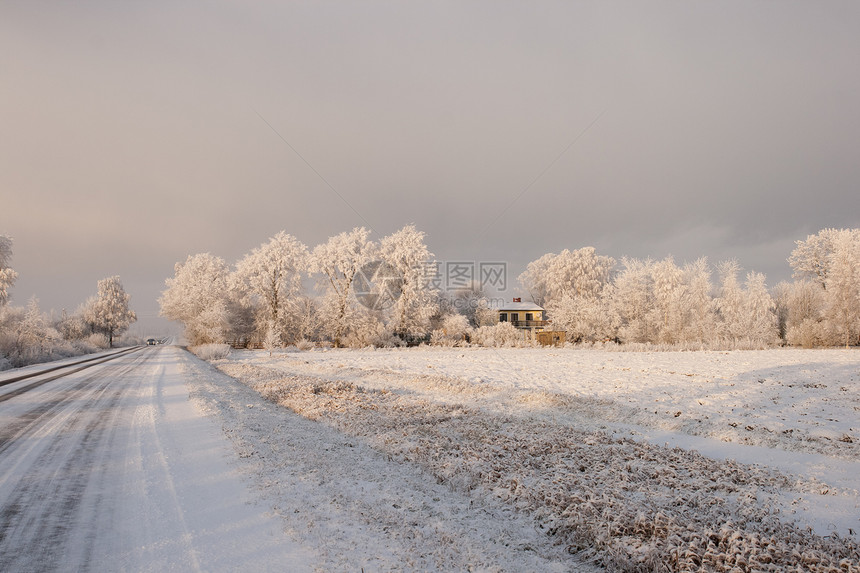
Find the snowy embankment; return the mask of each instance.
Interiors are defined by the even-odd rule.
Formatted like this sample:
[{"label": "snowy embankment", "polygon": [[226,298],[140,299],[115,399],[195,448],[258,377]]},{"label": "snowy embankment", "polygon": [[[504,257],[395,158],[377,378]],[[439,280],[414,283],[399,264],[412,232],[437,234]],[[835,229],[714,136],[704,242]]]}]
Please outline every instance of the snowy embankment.
[{"label": "snowy embankment", "polygon": [[317,423],[318,432],[335,430],[370,452],[401,463],[404,472],[426,471],[450,491],[482,503],[500,503],[533,520],[545,539],[570,552],[625,571],[666,567],[672,570],[783,570],[790,566],[812,571],[856,570],[859,559],[856,534],[860,528],[860,421],[860,363],[855,352],[837,350],[668,353],[618,353],[564,349],[429,349],[265,353],[241,352],[217,363],[220,368],[270,399]]}]

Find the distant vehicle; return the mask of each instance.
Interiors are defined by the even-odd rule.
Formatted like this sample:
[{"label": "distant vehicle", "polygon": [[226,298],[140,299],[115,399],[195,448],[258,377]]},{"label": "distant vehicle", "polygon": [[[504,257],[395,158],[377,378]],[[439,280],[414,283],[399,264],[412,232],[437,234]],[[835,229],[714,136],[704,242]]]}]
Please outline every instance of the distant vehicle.
[{"label": "distant vehicle", "polygon": [[153,338],[150,338],[146,340],[147,345],[157,345],[158,343],[158,341],[157,340]]}]

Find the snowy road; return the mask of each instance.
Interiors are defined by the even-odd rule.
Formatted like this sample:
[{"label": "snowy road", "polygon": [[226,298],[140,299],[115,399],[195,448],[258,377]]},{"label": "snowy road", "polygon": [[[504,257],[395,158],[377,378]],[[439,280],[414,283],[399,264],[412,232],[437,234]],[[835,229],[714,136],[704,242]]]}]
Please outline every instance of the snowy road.
[{"label": "snowy road", "polygon": [[12,375],[0,378],[0,571],[133,571],[310,570],[311,556],[283,534],[279,521],[266,514],[267,508],[257,505],[235,468],[234,453],[227,446],[220,428],[192,405],[183,381],[183,364],[188,355],[174,347],[141,348],[102,363],[96,362],[4,384]]}]

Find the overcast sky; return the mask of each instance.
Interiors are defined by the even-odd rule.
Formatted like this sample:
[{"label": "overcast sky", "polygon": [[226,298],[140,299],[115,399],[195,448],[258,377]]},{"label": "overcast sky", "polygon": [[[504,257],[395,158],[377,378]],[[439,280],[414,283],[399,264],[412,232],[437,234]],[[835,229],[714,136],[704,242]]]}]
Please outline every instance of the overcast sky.
[{"label": "overcast sky", "polygon": [[4,0],[0,4],[0,232],[15,239],[13,266],[21,275],[11,294],[16,305],[36,294],[43,309],[74,309],[96,290],[96,280],[119,273],[146,329],[157,312],[157,298],[176,262],[191,254],[210,251],[232,263],[282,229],[313,247],[330,236],[364,224],[379,238],[411,222],[425,232],[431,249],[441,261],[506,261],[511,285],[527,263],[546,253],[592,246],[605,255],[662,258],[671,254],[679,264],[706,254],[712,262],[736,257],[744,269],[765,272],[771,285],[791,276],[786,260],[795,241],[826,227],[860,227],[860,4],[856,2],[462,2],[206,2],[158,1],[51,2]]}]

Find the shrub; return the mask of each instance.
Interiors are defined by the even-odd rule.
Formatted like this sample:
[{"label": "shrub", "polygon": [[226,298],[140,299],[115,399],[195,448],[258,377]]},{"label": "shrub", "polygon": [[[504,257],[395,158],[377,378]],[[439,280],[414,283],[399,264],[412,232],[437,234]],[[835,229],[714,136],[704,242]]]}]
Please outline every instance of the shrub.
[{"label": "shrub", "polygon": [[232,348],[227,344],[218,344],[212,343],[191,347],[188,349],[202,359],[209,361],[223,359],[230,355]]},{"label": "shrub", "polygon": [[786,339],[789,344],[793,346],[800,346],[804,348],[811,348],[828,345],[828,334],[826,324],[817,321],[813,319],[807,318],[798,325],[789,327],[786,334]]},{"label": "shrub", "polygon": [[492,326],[483,326],[472,330],[470,334],[471,342],[478,345],[488,347],[513,347],[532,346],[531,342],[525,340],[525,331],[519,330],[508,322],[501,322]]}]

